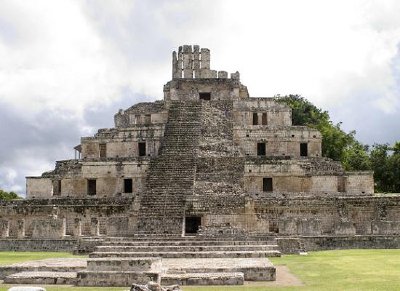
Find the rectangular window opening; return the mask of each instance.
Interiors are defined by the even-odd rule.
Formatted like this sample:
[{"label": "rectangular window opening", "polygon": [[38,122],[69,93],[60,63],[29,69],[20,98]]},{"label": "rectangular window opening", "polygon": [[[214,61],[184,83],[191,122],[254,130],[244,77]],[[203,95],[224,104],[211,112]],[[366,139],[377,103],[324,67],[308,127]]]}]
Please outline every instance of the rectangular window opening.
[{"label": "rectangular window opening", "polygon": [[138,144],[138,148],[139,156],[146,156],[146,143],[144,142],[139,142]]},{"label": "rectangular window opening", "polygon": [[96,195],[96,180],[94,179],[88,179],[87,182],[87,194],[90,195]]},{"label": "rectangular window opening", "polygon": [[257,155],[260,156],[265,156],[266,154],[266,144],[264,143],[257,143]]},{"label": "rectangular window opening", "polygon": [[263,178],[263,192],[271,192],[273,191],[273,187],[272,178]]},{"label": "rectangular window opening", "polygon": [[132,179],[124,179],[124,193],[132,193],[133,191]]},{"label": "rectangular window opening", "polygon": [[106,156],[106,150],[107,152],[106,148],[106,144],[104,143],[100,144],[99,145],[100,158],[105,158]]},{"label": "rectangular window opening", "polygon": [[257,113],[253,113],[253,125],[258,125],[258,114]]},{"label": "rectangular window opening", "polygon": [[300,146],[300,156],[304,157],[308,156],[308,144],[306,143],[301,143]]},{"label": "rectangular window opening", "polygon": [[53,183],[53,196],[60,196],[61,194],[61,180],[54,180]]},{"label": "rectangular window opening", "polygon": [[267,125],[267,113],[263,113],[262,116],[262,125]]},{"label": "rectangular window opening", "polygon": [[211,100],[211,93],[209,92],[202,92],[200,93],[199,94],[199,99],[202,100]]},{"label": "rectangular window opening", "polygon": [[340,176],[338,176],[338,180],[337,189],[338,192],[346,192],[346,177]]}]

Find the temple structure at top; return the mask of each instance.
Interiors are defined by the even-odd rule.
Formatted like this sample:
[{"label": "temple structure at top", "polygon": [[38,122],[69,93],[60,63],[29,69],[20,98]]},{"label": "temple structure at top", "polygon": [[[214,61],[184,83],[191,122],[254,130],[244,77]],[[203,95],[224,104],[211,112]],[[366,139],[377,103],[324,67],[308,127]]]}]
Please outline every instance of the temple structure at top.
[{"label": "temple structure at top", "polygon": [[[210,50],[196,46],[184,45],[172,54],[172,80],[164,85],[164,100],[138,103],[115,114],[115,128],[101,129],[93,136],[81,138],[81,144],[75,148],[79,151],[79,159],[58,161],[54,170],[43,174],[39,177],[27,177],[27,199],[51,198],[86,199],[125,198],[131,201],[129,209],[117,215],[127,226],[123,234],[133,234],[141,232],[179,234],[187,232],[209,234],[224,230],[226,226],[237,231],[293,233],[293,225],[283,223],[289,218],[297,214],[288,212],[264,212],[265,203],[271,199],[284,199],[307,198],[361,197],[373,195],[374,187],[372,172],[346,172],[340,163],[321,156],[321,133],[314,128],[292,125],[292,113],[289,107],[275,98],[250,97],[246,86],[241,84],[239,72],[229,74],[225,71],[218,71],[210,69]],[[311,233],[334,233],[338,214],[334,211],[318,215],[318,226],[313,222],[303,229],[317,228]],[[77,221],[90,224],[90,216],[84,216],[80,213],[65,215],[67,232],[71,233]],[[100,230],[106,234],[115,234],[108,225],[103,214]]]}]

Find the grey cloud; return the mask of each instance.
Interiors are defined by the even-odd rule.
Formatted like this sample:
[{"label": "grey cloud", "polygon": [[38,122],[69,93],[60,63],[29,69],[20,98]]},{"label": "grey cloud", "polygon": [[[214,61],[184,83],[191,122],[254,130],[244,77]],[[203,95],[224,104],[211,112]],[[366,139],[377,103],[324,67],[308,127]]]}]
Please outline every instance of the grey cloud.
[{"label": "grey cloud", "polygon": [[[94,129],[93,135],[98,128],[113,127],[113,116],[120,108],[125,109],[138,102],[152,99],[147,96],[141,96],[135,95],[127,89],[121,90],[121,99],[107,104],[99,104],[95,107],[85,109],[83,120],[68,116],[68,112],[62,111],[54,111],[46,109],[32,117],[27,118],[24,112],[17,111],[12,107],[4,103],[0,103],[0,134],[3,138],[0,139],[0,189],[10,190],[13,189],[25,189],[25,176],[37,175],[44,171],[51,170],[57,160],[69,159],[74,157],[73,147],[80,143],[80,137],[87,134],[83,134],[83,127],[90,127]],[[15,179],[9,179],[10,172],[16,173]],[[18,192],[24,195],[24,190]],[[31,171],[40,171],[35,173]]]}]

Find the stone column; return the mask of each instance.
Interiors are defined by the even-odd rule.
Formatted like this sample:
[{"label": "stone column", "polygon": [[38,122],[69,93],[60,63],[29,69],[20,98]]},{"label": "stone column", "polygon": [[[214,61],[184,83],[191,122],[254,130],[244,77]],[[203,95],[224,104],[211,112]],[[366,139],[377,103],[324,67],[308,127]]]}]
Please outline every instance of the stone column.
[{"label": "stone column", "polygon": [[9,221],[5,220],[0,220],[0,238],[5,238],[9,237]]},{"label": "stone column", "polygon": [[97,218],[91,218],[91,222],[90,235],[93,236],[99,236],[99,222]]},{"label": "stone column", "polygon": [[172,78],[181,78],[181,68],[179,66],[178,62],[177,53],[174,51],[172,55]]},{"label": "stone column", "polygon": [[210,69],[210,50],[206,48],[202,48],[201,51],[201,68],[204,69]]},{"label": "stone column", "polygon": [[24,238],[25,236],[25,220],[23,219],[21,219],[17,221],[17,225],[16,236],[18,238]]},{"label": "stone column", "polygon": [[183,48],[183,77],[186,78],[193,78],[192,58],[192,46],[188,45],[184,45]]},{"label": "stone column", "polygon": [[82,236],[82,226],[81,219],[77,218],[75,218],[73,223],[72,232],[73,236],[76,237]]},{"label": "stone column", "polygon": [[195,79],[200,77],[200,49],[198,45],[194,45],[193,48],[193,69]]}]

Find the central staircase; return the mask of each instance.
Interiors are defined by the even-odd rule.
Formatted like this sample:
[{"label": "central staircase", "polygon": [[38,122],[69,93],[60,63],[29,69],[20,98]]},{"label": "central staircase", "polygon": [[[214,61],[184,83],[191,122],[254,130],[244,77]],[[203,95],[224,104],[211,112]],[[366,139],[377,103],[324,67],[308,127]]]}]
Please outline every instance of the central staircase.
[{"label": "central staircase", "polygon": [[200,127],[201,105],[200,101],[175,101],[170,104],[168,121],[166,125],[164,137],[159,153],[158,157],[151,160],[146,185],[146,191],[140,199],[140,206],[138,218],[137,233],[142,234],[169,234],[180,235],[182,231],[183,220],[187,197],[192,196],[196,167],[196,150],[200,134]]},{"label": "central staircase", "polygon": [[[119,286],[125,272],[130,279],[135,278],[136,282],[143,283],[147,280],[151,279],[165,285],[177,284],[182,285],[242,285],[245,280],[252,281],[273,281],[276,277],[276,269],[266,258],[281,256],[275,238],[270,238],[266,240],[238,240],[204,239],[192,237],[184,237],[168,238],[155,236],[151,238],[108,238],[90,254],[87,262],[88,270],[78,272],[78,284],[84,286]],[[140,271],[128,266],[137,266],[141,264],[144,266]]]}]

